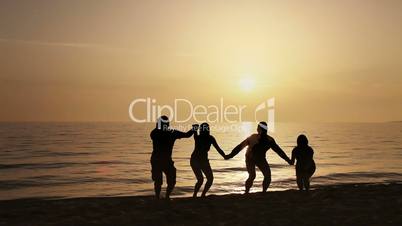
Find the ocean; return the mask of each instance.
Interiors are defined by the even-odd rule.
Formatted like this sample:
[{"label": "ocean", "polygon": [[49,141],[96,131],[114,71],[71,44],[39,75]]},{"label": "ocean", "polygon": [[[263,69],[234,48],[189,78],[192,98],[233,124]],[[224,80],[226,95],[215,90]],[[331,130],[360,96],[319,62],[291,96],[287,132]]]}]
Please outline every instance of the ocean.
[{"label": "ocean", "polygon": [[[155,124],[137,124],[130,122],[46,123],[8,123],[2,122],[0,126],[0,200],[27,198],[60,198],[83,197],[153,195],[153,189],[149,161],[152,149],[152,144],[149,135]],[[351,183],[389,183],[402,181],[402,123],[312,123],[308,124],[286,123],[277,123],[275,133],[271,134],[286,153],[290,156],[298,135],[306,134],[315,152],[314,158],[318,167],[311,181],[312,189],[321,186]],[[245,149],[231,160],[224,160],[212,146],[209,155],[215,179],[209,194],[240,193],[244,191],[244,182],[247,177],[244,159]],[[193,137],[176,141],[173,156],[177,170],[177,183],[172,197],[191,196],[195,180],[189,161],[194,145]],[[211,133],[225,152],[229,153],[235,146],[248,136],[256,131],[256,123],[245,122],[232,125],[211,125]],[[266,154],[272,173],[272,182],[269,190],[279,190],[296,189],[294,166],[289,166],[271,150]],[[257,177],[251,192],[261,191],[262,174],[257,170]]]}]

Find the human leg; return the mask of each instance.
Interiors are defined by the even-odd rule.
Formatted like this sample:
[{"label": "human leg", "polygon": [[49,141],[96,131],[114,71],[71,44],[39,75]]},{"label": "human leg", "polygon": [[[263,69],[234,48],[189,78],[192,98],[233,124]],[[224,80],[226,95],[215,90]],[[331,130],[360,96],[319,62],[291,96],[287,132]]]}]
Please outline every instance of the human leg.
[{"label": "human leg", "polygon": [[265,158],[257,162],[257,165],[261,172],[263,173],[264,177],[263,184],[263,188],[262,192],[266,192],[271,182],[271,171],[268,163]]},{"label": "human leg", "polygon": [[170,195],[173,190],[176,183],[176,168],[174,166],[173,160],[169,165],[165,171],[167,182],[166,197],[167,199],[170,198]]},{"label": "human leg", "polygon": [[310,187],[310,184],[311,178],[314,173],[316,169],[316,167],[314,163],[313,165],[308,171],[306,174],[305,181],[304,180],[304,185],[306,190],[309,191]]},{"label": "human leg", "polygon": [[253,183],[254,180],[256,176],[255,167],[255,162],[251,159],[247,159],[246,157],[246,167],[249,175],[248,178],[245,183],[245,193],[248,194],[251,187],[252,187]]},{"label": "human leg", "polygon": [[301,172],[296,167],[296,179],[297,185],[300,191],[302,191],[304,188],[303,181],[303,177]]},{"label": "human leg", "polygon": [[190,164],[194,173],[196,177],[197,181],[194,187],[194,190],[193,197],[196,197],[198,192],[200,188],[203,183],[203,177],[201,169],[197,163],[193,161],[191,161]]},{"label": "human leg", "polygon": [[204,187],[204,189],[202,193],[202,197],[205,197],[206,194],[212,185],[214,177],[213,178],[213,173],[210,165],[209,162],[206,162],[204,168],[203,166],[203,171],[206,177],[207,181]]},{"label": "human leg", "polygon": [[158,200],[160,197],[161,187],[163,182],[163,178],[162,171],[159,164],[156,162],[151,161],[151,165],[152,169],[151,171],[152,177],[153,182],[154,180],[154,188],[155,196]]}]

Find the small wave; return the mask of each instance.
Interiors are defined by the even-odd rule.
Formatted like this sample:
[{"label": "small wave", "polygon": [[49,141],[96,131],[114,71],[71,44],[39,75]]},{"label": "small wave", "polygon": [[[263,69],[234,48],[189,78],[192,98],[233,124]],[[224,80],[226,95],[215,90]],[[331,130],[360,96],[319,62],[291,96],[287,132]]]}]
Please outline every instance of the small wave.
[{"label": "small wave", "polygon": [[92,153],[86,152],[48,152],[47,155],[50,156],[75,156],[80,155],[78,156],[85,155],[89,155]]},{"label": "small wave", "polygon": [[97,161],[87,163],[89,164],[99,165],[98,164],[104,165],[113,164],[131,164],[133,163],[123,161],[119,161],[117,160],[115,161]]},{"label": "small wave", "polygon": [[398,173],[382,172],[353,172],[349,173],[338,173],[330,174],[323,176],[316,177],[317,179],[334,180],[343,179],[347,178],[354,179],[359,178],[357,179],[370,178],[398,178],[402,179],[402,174]]},{"label": "small wave", "polygon": [[180,196],[185,195],[192,194],[194,190],[194,187],[192,186],[179,186],[181,187],[176,187],[174,192],[175,194],[175,196]]},{"label": "small wave", "polygon": [[0,180],[0,190],[5,190],[26,188],[33,187],[45,187],[64,186],[78,184],[100,183],[113,184],[127,184],[125,185],[134,184],[151,184],[151,179],[143,178],[117,178],[95,177],[89,177],[75,178],[73,179],[69,178],[65,178],[49,175],[39,176],[31,177],[26,179],[18,180]]},{"label": "small wave", "polygon": [[86,152],[56,152],[45,150],[34,150],[36,151],[31,151],[30,157],[32,158],[47,157],[62,157],[79,156],[84,156],[93,154],[94,153]]},{"label": "small wave", "polygon": [[38,164],[34,163],[30,163],[12,164],[0,164],[0,170],[3,169],[17,169],[21,168],[28,169],[46,169],[57,168],[70,167],[78,165],[81,165],[81,163],[65,162],[61,162],[59,163],[42,163]]},{"label": "small wave", "polygon": [[[398,173],[380,172],[353,172],[349,173],[335,173],[326,175],[318,176],[314,176],[312,177],[312,181],[317,182],[320,184],[330,184],[346,182],[350,183],[351,182],[361,182],[366,180],[369,178],[376,179],[376,180],[385,182],[388,181],[402,181],[402,174]],[[279,183],[283,183],[285,184],[290,182],[292,183],[296,182],[294,177],[291,178],[287,178],[280,180],[274,181],[272,182]]]},{"label": "small wave", "polygon": [[[246,167],[226,167],[228,168],[222,168],[212,170],[215,172],[234,172],[243,171],[247,171]],[[271,169],[280,168],[288,167],[288,165],[282,164],[269,164],[269,165]]]},{"label": "small wave", "polygon": [[5,169],[54,169],[61,168],[78,166],[93,165],[118,165],[122,164],[125,165],[129,165],[133,163],[122,161],[95,161],[93,162],[84,162],[80,163],[74,162],[64,162],[44,163],[30,163],[10,164],[0,164],[0,170]]},{"label": "small wave", "polygon": [[51,169],[62,168],[79,166],[94,165],[108,165],[121,164],[126,165],[131,164],[133,163],[122,161],[95,161],[93,162],[84,162],[80,163],[72,162],[64,162],[44,163],[30,163],[10,164],[0,164],[0,170],[5,169]]},{"label": "small wave", "polygon": [[247,171],[245,167],[227,167],[229,168],[225,168],[215,169],[212,171],[216,172],[226,172],[241,171]]}]

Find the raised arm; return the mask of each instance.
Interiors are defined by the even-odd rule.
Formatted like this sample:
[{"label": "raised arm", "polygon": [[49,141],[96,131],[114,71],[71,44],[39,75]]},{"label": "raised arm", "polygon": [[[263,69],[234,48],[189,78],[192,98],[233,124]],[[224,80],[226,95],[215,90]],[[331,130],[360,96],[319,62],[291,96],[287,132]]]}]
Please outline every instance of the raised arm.
[{"label": "raised arm", "polygon": [[198,124],[194,124],[193,126],[192,124],[192,129],[188,130],[190,131],[184,132],[176,130],[174,130],[175,135],[176,139],[187,138],[191,137],[196,131],[198,127]]},{"label": "raised arm", "polygon": [[248,138],[247,138],[234,148],[228,156],[227,154],[227,158],[233,158],[235,156],[249,144],[248,142]]},{"label": "raised arm", "polygon": [[277,142],[272,142],[271,148],[283,159],[288,162],[289,165],[291,165],[291,161],[284,151],[279,147],[280,146],[275,143]]},{"label": "raised arm", "polygon": [[219,146],[216,141],[216,139],[212,136],[211,135],[212,140],[212,144],[218,152],[224,159],[225,157],[226,156],[224,152]]}]

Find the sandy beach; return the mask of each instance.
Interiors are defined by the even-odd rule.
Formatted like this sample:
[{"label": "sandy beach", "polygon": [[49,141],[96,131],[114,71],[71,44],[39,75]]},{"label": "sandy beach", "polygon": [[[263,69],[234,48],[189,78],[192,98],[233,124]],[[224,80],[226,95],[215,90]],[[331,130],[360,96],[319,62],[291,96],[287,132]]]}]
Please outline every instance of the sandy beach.
[{"label": "sandy beach", "polygon": [[178,198],[170,200],[156,200],[152,197],[110,197],[88,198],[60,199],[56,200],[28,199],[0,201],[0,225],[97,225],[402,225],[402,184],[393,184],[384,185],[363,184],[355,185],[347,185],[317,188],[309,193],[305,193],[294,190],[271,192],[266,194],[256,193],[245,195],[238,194],[218,196],[211,195],[206,198]]}]

